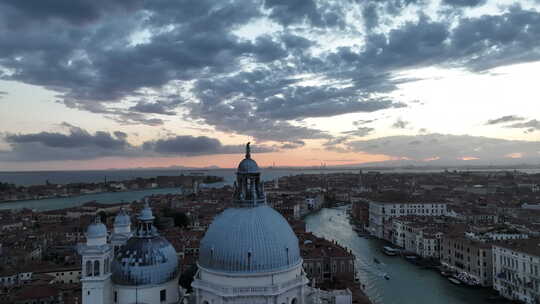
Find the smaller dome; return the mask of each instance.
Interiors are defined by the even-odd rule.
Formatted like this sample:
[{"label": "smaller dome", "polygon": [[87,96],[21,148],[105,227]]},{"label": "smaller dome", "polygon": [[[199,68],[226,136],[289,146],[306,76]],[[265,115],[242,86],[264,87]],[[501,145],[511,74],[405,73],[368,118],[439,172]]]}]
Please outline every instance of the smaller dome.
[{"label": "smaller dome", "polygon": [[147,202],[146,202],[143,209],[141,211],[139,215],[138,219],[142,221],[152,221],[156,218],[153,215],[153,213]]},{"label": "smaller dome", "polygon": [[114,226],[127,226],[131,225],[131,219],[129,215],[122,209],[117,215],[115,218],[114,222]]},{"label": "smaller dome", "polygon": [[249,158],[244,158],[240,163],[237,170],[238,170],[238,173],[259,173],[259,168],[257,164],[253,159]]},{"label": "smaller dome", "polygon": [[87,238],[97,238],[106,237],[107,235],[107,231],[106,226],[98,220],[88,226],[86,234]]},{"label": "smaller dome", "polygon": [[150,238],[133,238],[129,239],[126,245],[121,248],[114,258],[112,266],[112,279],[116,284],[127,285],[131,285],[162,284],[171,280],[175,279],[178,273],[178,257],[174,248],[165,238],[158,236]]}]

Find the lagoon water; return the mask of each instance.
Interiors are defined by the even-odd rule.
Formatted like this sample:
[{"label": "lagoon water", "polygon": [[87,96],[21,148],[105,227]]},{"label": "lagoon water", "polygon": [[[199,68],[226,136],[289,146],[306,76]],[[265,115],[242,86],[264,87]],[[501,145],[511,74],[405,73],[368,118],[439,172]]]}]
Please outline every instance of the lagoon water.
[{"label": "lagoon water", "polygon": [[94,201],[99,203],[110,204],[124,202],[130,202],[142,199],[146,196],[154,194],[181,193],[181,188],[161,188],[159,189],[154,189],[134,191],[105,193],[82,195],[73,197],[44,199],[40,200],[30,200],[0,203],[0,210],[11,209],[19,209],[26,208],[38,211],[44,211],[61,209],[79,206],[87,202]]},{"label": "lagoon water", "polygon": [[[138,177],[145,178],[160,176],[175,175],[195,173],[218,176],[224,178],[224,184],[231,184],[235,176],[236,169],[219,169],[197,170],[163,169],[124,169],[120,170],[100,170],[78,171],[50,171],[0,172],[0,182],[15,183],[13,184],[24,186],[44,184],[48,181],[51,183],[61,184],[72,183],[87,183],[109,181],[116,181],[133,179]],[[278,168],[263,168],[261,177],[265,180],[272,180],[278,177],[285,176],[303,174],[318,174],[325,173],[327,174],[339,172],[357,173],[361,170],[365,171],[371,171],[371,169],[361,168],[324,169]],[[372,170],[384,173],[419,173],[442,172],[442,169],[434,168],[388,168],[384,169]],[[531,174],[540,173],[540,169],[516,169],[519,171]],[[477,171],[511,171],[514,169],[480,169]],[[459,170],[465,171],[467,169],[460,168]],[[448,170],[454,170],[452,167]]]}]

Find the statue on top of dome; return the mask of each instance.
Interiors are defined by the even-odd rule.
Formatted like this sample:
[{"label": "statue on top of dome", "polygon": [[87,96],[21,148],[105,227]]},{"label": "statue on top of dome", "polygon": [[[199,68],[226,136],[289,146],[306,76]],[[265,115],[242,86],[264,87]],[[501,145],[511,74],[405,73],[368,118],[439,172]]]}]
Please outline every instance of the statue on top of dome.
[{"label": "statue on top of dome", "polygon": [[248,160],[251,156],[250,150],[250,143],[249,141],[246,145],[246,156],[245,156]]}]

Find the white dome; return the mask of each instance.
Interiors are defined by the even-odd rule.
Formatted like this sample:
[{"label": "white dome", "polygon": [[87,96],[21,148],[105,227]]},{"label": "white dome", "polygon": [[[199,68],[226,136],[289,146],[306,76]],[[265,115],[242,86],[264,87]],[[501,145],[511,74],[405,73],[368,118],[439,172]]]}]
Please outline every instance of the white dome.
[{"label": "white dome", "polygon": [[301,261],[298,240],[290,226],[283,216],[267,205],[260,205],[256,207],[238,208],[229,208],[214,219],[201,242],[199,256],[199,265],[204,268],[222,272],[245,273],[257,273],[289,269],[299,265]]},{"label": "white dome", "polygon": [[107,235],[107,229],[105,225],[98,220],[97,221],[93,223],[88,226],[86,234],[87,238],[99,238],[106,237]]},{"label": "white dome", "polygon": [[127,226],[131,225],[131,219],[129,215],[122,209],[116,216],[114,222],[114,226]]}]

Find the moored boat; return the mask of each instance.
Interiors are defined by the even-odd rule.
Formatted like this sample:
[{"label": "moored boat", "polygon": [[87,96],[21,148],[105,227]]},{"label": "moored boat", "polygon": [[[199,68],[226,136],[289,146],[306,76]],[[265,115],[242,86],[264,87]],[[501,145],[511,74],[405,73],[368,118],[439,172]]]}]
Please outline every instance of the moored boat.
[{"label": "moored boat", "polygon": [[449,277],[448,280],[452,283],[456,285],[461,285],[461,281],[453,277]]},{"label": "moored boat", "polygon": [[448,277],[452,276],[453,272],[445,270],[441,270],[440,273],[442,276],[447,277]]},{"label": "moored boat", "polygon": [[392,256],[396,256],[398,254],[398,250],[388,246],[384,246],[382,250],[386,255]]}]

